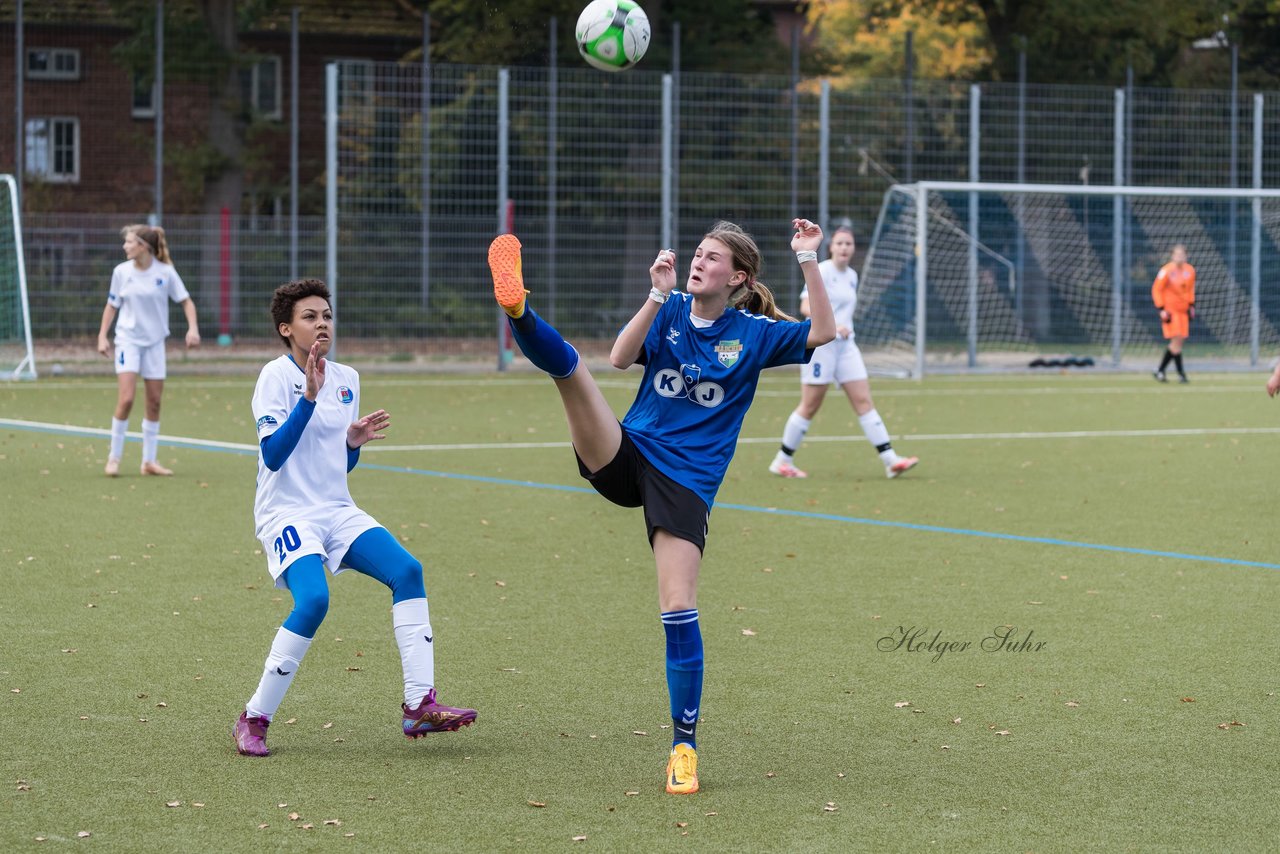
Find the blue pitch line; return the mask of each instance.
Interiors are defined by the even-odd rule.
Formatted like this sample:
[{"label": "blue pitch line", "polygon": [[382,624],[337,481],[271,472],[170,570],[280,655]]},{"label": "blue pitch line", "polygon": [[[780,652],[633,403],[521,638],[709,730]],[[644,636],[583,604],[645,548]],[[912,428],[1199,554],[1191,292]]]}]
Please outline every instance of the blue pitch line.
[{"label": "blue pitch line", "polygon": [[[1039,537],[924,524],[729,503],[719,503],[717,507],[751,513],[953,535],[1022,543],[1201,562],[1233,566],[1280,570],[1280,564],[1212,556],[1074,541],[1048,537]],[[595,490],[590,488],[448,472],[361,462],[360,467],[369,470],[408,474],[502,486],[511,486],[583,494],[595,494]],[[221,447],[161,438],[160,445],[226,453],[241,456],[257,456],[257,450],[252,448]],[[11,429],[102,439],[100,433],[72,427],[25,426],[8,422],[1,426]]]}]

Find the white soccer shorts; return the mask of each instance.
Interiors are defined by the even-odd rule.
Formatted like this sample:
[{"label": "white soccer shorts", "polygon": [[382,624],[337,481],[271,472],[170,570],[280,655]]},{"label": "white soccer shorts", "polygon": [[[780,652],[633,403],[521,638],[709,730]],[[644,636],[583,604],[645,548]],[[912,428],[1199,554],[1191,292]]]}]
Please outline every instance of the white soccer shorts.
[{"label": "white soccer shorts", "polygon": [[115,350],[115,370],[117,374],[128,373],[139,373],[144,380],[165,380],[167,372],[165,341],[146,347],[129,344],[117,344]]},{"label": "white soccer shorts", "polygon": [[298,559],[310,555],[319,555],[333,576],[345,570],[341,563],[351,545],[361,534],[380,525],[373,517],[353,505],[334,507],[323,508],[323,514],[313,511],[300,511],[295,514],[282,513],[268,525],[261,539],[269,573],[279,589],[287,587],[282,578],[284,571]]},{"label": "white soccer shorts", "polygon": [[868,379],[868,373],[862,356],[852,337],[845,339],[836,339],[816,349],[809,363],[800,365],[802,384],[813,385],[826,385],[834,382],[841,385],[848,382]]}]

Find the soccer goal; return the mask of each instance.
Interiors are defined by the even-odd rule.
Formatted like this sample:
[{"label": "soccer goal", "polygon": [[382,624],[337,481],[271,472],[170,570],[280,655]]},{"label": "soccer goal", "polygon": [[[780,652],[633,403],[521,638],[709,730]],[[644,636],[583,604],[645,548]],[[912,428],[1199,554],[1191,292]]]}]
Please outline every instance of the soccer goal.
[{"label": "soccer goal", "polygon": [[19,206],[15,179],[10,175],[0,175],[0,379],[34,379],[36,376]]},{"label": "soccer goal", "polygon": [[1196,318],[1191,324],[1189,357],[1202,367],[1255,365],[1263,351],[1280,346],[1280,190],[920,182],[887,190],[864,263],[855,318],[857,341],[871,372],[920,377],[928,370],[978,370],[1020,368],[1041,364],[1085,364],[1121,368],[1149,367],[1163,347],[1159,318],[1151,297],[1151,284],[1175,244],[1183,244],[1196,271]]}]

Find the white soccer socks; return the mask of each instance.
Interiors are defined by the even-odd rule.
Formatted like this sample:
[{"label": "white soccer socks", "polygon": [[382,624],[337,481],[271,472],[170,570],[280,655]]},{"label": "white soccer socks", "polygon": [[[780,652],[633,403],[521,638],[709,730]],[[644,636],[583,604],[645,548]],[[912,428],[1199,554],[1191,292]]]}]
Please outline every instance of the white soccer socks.
[{"label": "white soccer socks", "polygon": [[269,720],[273,717],[293,680],[295,674],[312,641],[286,629],[282,626],[277,633],[265,662],[264,671],[257,690],[246,706],[246,714],[250,717],[263,717]]},{"label": "white soccer socks", "polygon": [[142,463],[157,462],[158,441],[160,426],[159,421],[152,421],[144,419],[142,423]]},{"label": "white soccer socks", "polygon": [[417,598],[394,603],[392,607],[393,629],[400,652],[404,677],[404,687],[405,703],[414,708],[434,686],[434,660],[433,633],[429,618],[428,599]]}]

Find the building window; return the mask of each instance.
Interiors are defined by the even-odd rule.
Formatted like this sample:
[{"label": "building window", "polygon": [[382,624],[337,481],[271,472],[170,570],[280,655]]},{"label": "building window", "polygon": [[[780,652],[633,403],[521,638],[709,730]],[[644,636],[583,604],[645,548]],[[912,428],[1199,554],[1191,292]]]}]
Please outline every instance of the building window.
[{"label": "building window", "polygon": [[30,175],[49,182],[74,183],[79,181],[80,132],[78,119],[65,117],[27,119],[25,127],[26,146],[25,171]]},{"label": "building window", "polygon": [[156,114],[155,84],[144,82],[139,76],[135,75],[132,82],[132,94],[131,115],[135,118],[154,118]]},{"label": "building window", "polygon": [[52,48],[33,48],[26,51],[26,76],[30,79],[61,80],[80,80],[80,52],[76,49]]},{"label": "building window", "polygon": [[262,118],[277,120],[282,119],[281,96],[281,59],[277,56],[265,56],[252,66],[241,70],[241,86],[243,102]]}]

